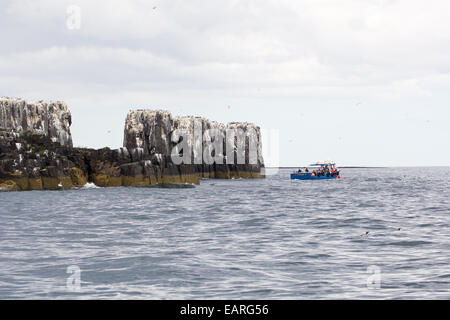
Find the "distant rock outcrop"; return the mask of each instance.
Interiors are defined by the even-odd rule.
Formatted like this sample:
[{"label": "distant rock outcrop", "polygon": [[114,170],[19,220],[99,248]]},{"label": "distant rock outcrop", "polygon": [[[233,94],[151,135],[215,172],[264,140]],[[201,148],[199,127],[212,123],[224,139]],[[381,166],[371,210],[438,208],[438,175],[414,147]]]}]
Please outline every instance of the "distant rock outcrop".
[{"label": "distant rock outcrop", "polygon": [[[259,127],[246,123],[231,123],[226,126],[198,117],[174,117],[166,111],[139,110],[130,112],[126,117],[124,135],[124,147],[116,150],[105,148],[97,150],[84,148],[73,148],[70,131],[71,119],[70,111],[63,102],[49,103],[41,102],[31,103],[18,99],[1,98],[0,103],[0,191],[33,190],[55,190],[81,187],[90,182],[102,187],[129,186],[163,186],[176,183],[199,184],[199,178],[264,178],[261,170],[264,166],[261,154],[261,140]],[[179,153],[188,152],[192,155],[192,162],[177,162]],[[209,152],[211,141],[224,147]],[[191,148],[178,150],[179,144],[183,142]],[[205,161],[205,157],[208,153],[215,161]]]}]

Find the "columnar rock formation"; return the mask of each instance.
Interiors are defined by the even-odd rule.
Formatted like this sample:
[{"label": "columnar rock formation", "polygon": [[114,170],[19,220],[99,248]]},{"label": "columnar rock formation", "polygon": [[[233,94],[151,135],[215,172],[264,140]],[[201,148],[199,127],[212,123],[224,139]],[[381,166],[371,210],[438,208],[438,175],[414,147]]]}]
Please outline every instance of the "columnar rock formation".
[{"label": "columnar rock formation", "polygon": [[[136,110],[128,113],[125,123],[124,142],[124,148],[131,150],[143,157],[147,155],[155,155],[169,163],[173,163],[173,149],[185,138],[187,149],[182,152],[190,152],[184,164],[190,166],[190,170],[201,177],[210,178],[258,178],[263,177],[261,170],[264,166],[262,154],[260,128],[250,123],[231,123],[225,125],[200,117],[173,117],[169,112],[158,110]],[[214,161],[206,159],[212,141],[218,143],[217,138],[221,145],[212,157]]]},{"label": "columnar rock formation", "polygon": [[[186,183],[199,184],[199,178],[232,178],[236,177],[253,178],[265,177],[260,171],[264,166],[261,154],[261,140],[259,127],[246,123],[231,123],[226,126],[198,117],[186,117],[174,118],[169,112],[145,110],[130,111],[126,118],[124,136],[124,147],[116,150],[106,148],[98,150],[72,147],[72,138],[70,133],[71,117],[69,109],[63,102],[49,103],[41,102],[31,103],[18,99],[1,98],[0,103],[0,190],[40,190],[47,189],[56,190],[84,186],[88,181],[102,187],[123,186],[142,186],[163,185],[175,183]],[[189,152],[192,156],[193,162],[177,163],[178,147],[183,140],[192,148],[180,152]],[[216,150],[211,153],[213,159],[218,160],[222,154],[224,159],[212,162],[204,161],[209,147],[208,142],[214,141],[223,145],[222,150]],[[230,134],[234,130],[244,136],[244,143]],[[214,132],[207,129],[217,129],[217,135],[210,137]],[[255,152],[250,151],[252,143],[256,146]]]},{"label": "columnar rock formation", "polygon": [[71,114],[66,104],[62,102],[56,102],[46,103],[42,101],[36,102],[27,102],[21,99],[4,98],[0,98],[0,132],[5,137],[8,133],[13,136],[25,132],[29,132],[42,135],[49,137],[51,141],[56,142],[64,146],[72,147],[72,138],[70,132],[71,118]]}]

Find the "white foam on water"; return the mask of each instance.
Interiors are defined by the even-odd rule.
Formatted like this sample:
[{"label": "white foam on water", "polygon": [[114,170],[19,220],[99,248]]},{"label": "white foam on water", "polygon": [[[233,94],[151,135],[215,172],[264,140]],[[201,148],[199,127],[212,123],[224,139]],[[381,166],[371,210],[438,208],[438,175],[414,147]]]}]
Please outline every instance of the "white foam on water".
[{"label": "white foam on water", "polygon": [[93,183],[87,183],[80,189],[88,189],[97,188],[101,188],[97,186]]}]

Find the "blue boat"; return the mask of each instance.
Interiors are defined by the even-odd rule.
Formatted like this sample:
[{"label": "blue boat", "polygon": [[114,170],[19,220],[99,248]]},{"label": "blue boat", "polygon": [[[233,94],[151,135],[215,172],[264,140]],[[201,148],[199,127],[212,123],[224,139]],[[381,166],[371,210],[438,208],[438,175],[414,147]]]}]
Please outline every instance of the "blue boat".
[{"label": "blue boat", "polygon": [[310,165],[303,170],[300,169],[290,174],[291,180],[320,180],[339,179],[341,178],[340,174],[340,170],[337,168],[335,163],[327,162],[319,162]]}]

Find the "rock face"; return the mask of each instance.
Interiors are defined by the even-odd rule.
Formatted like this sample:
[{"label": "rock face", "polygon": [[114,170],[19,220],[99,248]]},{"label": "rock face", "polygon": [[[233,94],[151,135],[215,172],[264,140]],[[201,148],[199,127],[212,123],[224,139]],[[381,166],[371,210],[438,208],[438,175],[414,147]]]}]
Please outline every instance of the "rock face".
[{"label": "rock face", "polygon": [[29,132],[46,136],[52,141],[64,146],[72,147],[72,138],[70,132],[71,118],[71,114],[66,104],[62,102],[58,102],[46,103],[42,101],[36,102],[27,102],[21,99],[0,98],[0,134],[7,136],[9,134],[14,137],[24,132]]},{"label": "rock face", "polygon": [[[130,112],[126,117],[124,135],[124,147],[116,150],[102,149],[73,148],[70,132],[71,118],[69,108],[63,103],[29,103],[23,100],[2,98],[0,102],[0,191],[33,190],[57,190],[84,186],[88,181],[102,187],[127,186],[160,186],[175,183],[199,184],[199,178],[232,178],[236,177],[253,178],[262,178],[261,170],[264,166],[261,154],[260,128],[247,123],[231,123],[226,126],[199,117],[186,117],[174,118],[166,111],[139,110]],[[210,150],[211,142],[224,146],[209,153],[214,161],[205,161],[205,156]],[[229,134],[238,130],[249,142],[243,144]],[[180,153],[184,156],[191,155],[194,162],[179,163]],[[250,151],[250,141],[256,141],[256,152]],[[180,142],[190,146],[190,149],[180,150]],[[238,163],[231,162],[230,158],[245,160]]]},{"label": "rock face", "polygon": [[[225,125],[199,117],[174,117],[167,111],[155,110],[137,110],[128,112],[125,123],[124,142],[124,147],[134,154],[138,154],[142,157],[155,156],[164,160],[164,166],[172,164],[179,164],[176,158],[179,151],[183,152],[183,165],[189,167],[191,172],[205,178],[259,178],[264,177],[260,170],[264,167],[262,153],[260,128],[250,123],[231,123]],[[180,150],[180,145],[184,146],[183,150]]]}]

